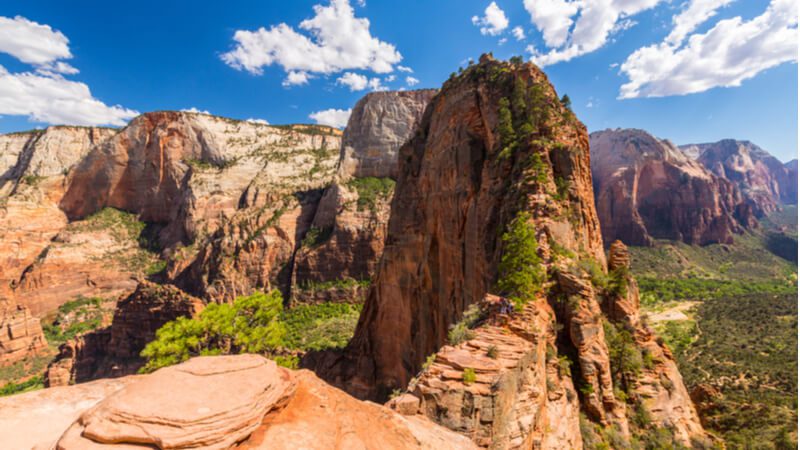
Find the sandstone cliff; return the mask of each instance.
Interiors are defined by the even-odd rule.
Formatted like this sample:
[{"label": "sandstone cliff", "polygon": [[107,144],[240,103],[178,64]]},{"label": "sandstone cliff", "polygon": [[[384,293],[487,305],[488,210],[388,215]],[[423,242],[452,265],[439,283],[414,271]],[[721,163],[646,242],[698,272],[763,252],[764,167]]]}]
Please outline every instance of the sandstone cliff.
[{"label": "sandstone cliff", "polygon": [[60,304],[54,295],[64,296],[48,288],[39,289],[28,282],[25,276],[33,264],[39,263],[47,257],[50,243],[67,225],[67,218],[57,206],[65,191],[65,177],[70,168],[89,152],[92,146],[112,136],[117,131],[112,129],[76,127],[50,127],[44,130],[0,135],[0,294],[2,333],[0,340],[0,364],[18,360],[45,348],[46,344],[39,322],[40,315],[45,311],[51,311]]},{"label": "sandstone cliff", "polygon": [[690,244],[732,243],[733,234],[755,225],[751,210],[743,201],[741,194],[734,184],[711,173],[699,163],[689,158],[668,141],[658,139],[641,130],[619,129],[591,133],[590,138],[592,170],[596,204],[606,245],[618,239],[630,245],[651,245],[654,239],[680,240]]},{"label": "sandstone cliff", "polygon": [[773,212],[783,204],[797,204],[797,172],[786,166],[767,152],[751,142],[727,139],[713,143],[682,145],[681,150],[697,155],[696,159],[713,173],[736,184],[757,215],[761,216]]},{"label": "sandstone cliff", "polygon": [[423,111],[437,91],[432,89],[424,90],[389,92],[376,92],[365,95],[353,108],[343,136],[341,153],[340,170],[343,175],[357,177],[397,177],[397,155],[399,149],[412,135],[422,117]]},{"label": "sandstone cliff", "polygon": [[[632,427],[627,417],[640,402],[615,395],[617,366],[605,337],[604,317],[600,305],[608,289],[594,284],[590,273],[606,270],[599,222],[594,209],[588,138],[584,126],[562,105],[543,73],[530,64],[502,63],[485,56],[481,62],[448,81],[430,103],[414,137],[400,150],[398,178],[383,256],[354,337],[345,352],[310,355],[305,361],[331,382],[360,397],[385,398],[393,390],[408,389],[408,393],[392,401],[393,408],[413,416],[422,415],[467,436],[480,446],[498,448],[573,448],[582,446],[580,413],[625,441],[647,431]],[[528,301],[516,312],[490,313],[499,300],[488,293],[507,294],[497,278],[516,275],[500,274],[501,261],[513,251],[503,236],[512,222],[530,229],[530,240],[541,262],[503,270],[535,271],[545,277],[537,291],[523,292]],[[466,341],[454,343],[448,332],[471,306],[481,304],[478,328],[465,334]],[[691,438],[704,438],[700,423],[693,423],[690,432],[674,432],[674,440],[688,445]],[[525,280],[538,277],[526,271]],[[691,402],[680,405],[691,411]],[[645,351],[638,343],[635,352]]]},{"label": "sandstone cliff", "polygon": [[155,448],[184,449],[354,449],[470,449],[475,447],[467,439],[421,418],[407,418],[373,403],[361,402],[326,384],[307,371],[291,371],[277,367],[274,363],[256,355],[201,357],[143,376],[134,376],[38,391],[0,400],[0,432],[9,448],[57,449],[62,450]]}]

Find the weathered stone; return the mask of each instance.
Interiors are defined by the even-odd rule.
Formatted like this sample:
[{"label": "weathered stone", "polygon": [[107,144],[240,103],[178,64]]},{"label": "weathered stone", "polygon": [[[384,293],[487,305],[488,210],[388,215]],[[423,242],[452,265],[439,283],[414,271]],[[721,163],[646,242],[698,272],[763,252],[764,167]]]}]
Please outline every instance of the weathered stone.
[{"label": "weathered stone", "polygon": [[397,174],[397,157],[399,148],[412,136],[428,103],[438,91],[433,89],[408,91],[378,92],[371,93],[362,98],[353,108],[342,140],[342,149],[339,173],[346,177],[388,177],[395,178]]},{"label": "weathered stone", "polygon": [[592,172],[597,210],[603,230],[604,241],[608,244],[618,239],[630,245],[651,245],[654,239],[680,240],[690,244],[731,243],[734,234],[755,225],[751,214],[735,185],[711,173],[699,163],[689,158],[670,142],[658,139],[641,130],[617,130],[594,132],[590,137]]},{"label": "weathered stone", "polygon": [[47,346],[47,342],[43,334],[39,320],[30,314],[29,310],[21,305],[16,305],[6,301],[0,301],[0,365],[11,363],[43,351]]},{"label": "weathered stone", "polygon": [[697,160],[717,176],[727,179],[738,187],[756,215],[760,217],[775,211],[783,204],[797,204],[797,170],[790,165],[785,165],[767,152],[751,142],[726,139],[713,143],[683,145],[681,149],[694,155]]}]

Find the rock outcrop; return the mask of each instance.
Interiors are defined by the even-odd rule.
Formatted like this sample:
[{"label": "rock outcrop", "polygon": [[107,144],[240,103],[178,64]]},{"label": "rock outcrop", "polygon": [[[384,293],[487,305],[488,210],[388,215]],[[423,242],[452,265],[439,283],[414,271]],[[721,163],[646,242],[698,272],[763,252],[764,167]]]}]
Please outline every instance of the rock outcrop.
[{"label": "rock outcrop", "polygon": [[468,439],[421,418],[407,418],[379,405],[359,401],[326,384],[307,371],[292,371],[277,367],[274,362],[255,355],[234,356],[200,357],[150,374],[62,387],[24,394],[8,399],[0,399],[0,430],[9,439],[3,442],[15,448],[57,449],[64,450],[155,448],[168,449],[341,449],[475,449]]},{"label": "rock outcrop", "polygon": [[[624,441],[645,432],[629,423],[629,404],[615,393],[615,374],[619,372],[605,336],[605,318],[600,305],[607,288],[594,285],[589,266],[604,273],[606,265],[599,223],[594,208],[588,137],[584,127],[560,101],[545,75],[531,64],[497,62],[485,55],[481,62],[448,81],[432,100],[413,138],[399,152],[399,173],[383,255],[354,337],[344,352],[312,354],[303,361],[328,380],[359,397],[385,399],[392,390],[407,390],[389,404],[410,417],[423,416],[469,437],[482,448],[581,448],[580,412],[599,427],[610,429]],[[517,280],[543,278],[539,287],[529,285],[517,312],[509,311],[509,301],[489,294],[505,294],[514,271],[521,271]],[[477,328],[466,334],[460,321],[470,305],[482,305]],[[534,249],[541,263],[500,264],[518,257],[519,245]],[[460,342],[452,342],[451,325],[461,330]],[[528,237],[524,244],[510,244],[518,232]],[[688,445],[685,435],[674,433],[675,440]],[[500,302],[500,315],[490,305]],[[511,232],[512,223],[523,230]]]},{"label": "rock outcrop", "polygon": [[408,91],[378,92],[367,94],[353,107],[342,141],[340,171],[344,176],[361,177],[397,177],[397,157],[399,148],[412,137],[426,107],[437,91],[433,89]]},{"label": "rock outcrop", "polygon": [[619,129],[591,133],[590,138],[592,169],[596,205],[603,231],[603,237],[607,245],[618,239],[629,245],[652,245],[654,239],[679,240],[690,244],[731,243],[734,234],[755,225],[751,210],[745,203],[737,187],[725,179],[714,175],[699,163],[691,159],[668,141],[660,140],[641,130]]},{"label": "rock outcrop", "polygon": [[726,139],[715,143],[695,144],[680,146],[683,151],[695,155],[697,160],[717,176],[724,178],[736,185],[753,209],[754,213],[759,217],[774,211],[783,204],[797,204],[797,173],[764,150],[751,142]]},{"label": "rock outcrop", "polygon": [[7,301],[0,301],[0,366],[12,363],[42,351],[48,346],[45,338],[38,318],[34,317],[26,307]]},{"label": "rock outcrop", "polygon": [[60,347],[58,355],[50,364],[45,375],[45,385],[50,386],[60,386],[108,377],[118,377],[133,374],[145,364],[140,355],[145,346],[155,338],[156,331],[166,323],[181,317],[193,317],[203,309],[204,303],[199,299],[189,296],[172,285],[161,285],[141,280],[134,293],[118,303],[110,326],[77,337],[67,342]]},{"label": "rock outcrop", "polygon": [[710,438],[705,433],[694,405],[686,388],[673,356],[669,349],[641,319],[639,312],[639,290],[634,277],[629,273],[630,257],[627,247],[621,241],[615,241],[609,248],[609,273],[616,275],[625,288],[609,294],[603,304],[606,308],[605,314],[625,332],[631,333],[636,345],[642,352],[646,361],[637,376],[630,377],[626,381],[631,383],[630,390],[631,398],[643,408],[654,424],[670,429],[678,441],[685,445],[695,446],[710,443]]}]

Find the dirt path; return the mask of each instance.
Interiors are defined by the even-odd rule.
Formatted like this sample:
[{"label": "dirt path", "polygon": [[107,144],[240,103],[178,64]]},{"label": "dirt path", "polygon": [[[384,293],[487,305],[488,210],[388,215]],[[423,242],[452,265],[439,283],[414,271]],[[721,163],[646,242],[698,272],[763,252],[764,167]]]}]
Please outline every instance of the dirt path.
[{"label": "dirt path", "polygon": [[651,323],[655,323],[667,321],[682,321],[691,319],[684,313],[700,303],[696,301],[689,301],[687,302],[681,302],[670,308],[659,312],[653,312],[648,315],[648,319]]}]

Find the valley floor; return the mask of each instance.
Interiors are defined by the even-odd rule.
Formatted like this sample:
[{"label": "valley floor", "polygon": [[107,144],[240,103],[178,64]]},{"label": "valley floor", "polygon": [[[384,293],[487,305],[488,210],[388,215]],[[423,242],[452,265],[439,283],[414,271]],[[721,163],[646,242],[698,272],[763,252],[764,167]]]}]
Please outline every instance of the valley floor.
[{"label": "valley floor", "polygon": [[797,449],[798,402],[797,397],[797,328],[798,324],[796,255],[797,243],[797,207],[786,207],[783,211],[763,220],[759,232],[736,237],[734,245],[691,246],[662,241],[652,248],[631,248],[633,258],[632,269],[640,283],[643,307],[650,323],[672,350],[706,428],[723,439],[729,449]]}]

